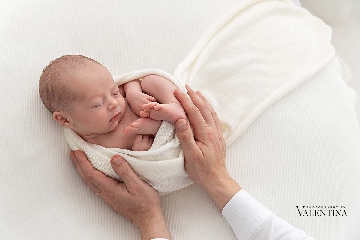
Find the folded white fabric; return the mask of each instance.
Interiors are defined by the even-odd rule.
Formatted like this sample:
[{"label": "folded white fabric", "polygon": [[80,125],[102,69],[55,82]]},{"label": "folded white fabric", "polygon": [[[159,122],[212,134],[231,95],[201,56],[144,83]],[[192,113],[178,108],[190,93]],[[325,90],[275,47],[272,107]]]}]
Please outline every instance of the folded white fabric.
[{"label": "folded white fabric", "polygon": [[331,28],[305,10],[294,6],[289,0],[271,1],[251,0],[253,1],[242,1],[239,6],[217,21],[203,36],[197,43],[191,52],[180,64],[175,71],[174,76],[195,89],[200,90],[211,103],[220,117],[223,125],[224,137],[228,146],[234,142],[257,117],[267,108],[289,92],[320,71],[333,59],[335,50],[331,44]]},{"label": "folded white fabric", "polygon": [[[111,167],[110,159],[117,153],[127,161],[138,176],[150,184],[162,195],[175,191],[190,185],[192,182],[185,170],[183,152],[181,148],[179,140],[175,133],[174,125],[168,122],[163,121],[156,135],[151,148],[147,151],[133,151],[125,149],[115,148],[107,148],[86,142],[73,131],[65,128],[64,131],[67,142],[72,150],[82,150],[87,155],[89,160],[95,168],[104,173],[108,176],[118,180],[121,180]],[[185,93],[185,86],[169,74],[163,71],[154,69],[146,69],[128,73],[115,78],[116,84],[121,85],[129,81],[142,78],[147,75],[154,74],[165,77],[176,85],[180,89]]]},{"label": "folded white fabric", "polygon": [[[155,69],[147,69],[131,72],[115,78],[116,82],[120,84],[152,74],[163,76],[173,82],[176,86],[185,92],[184,83],[202,91],[220,116],[223,128],[223,133],[227,146],[234,142],[240,135],[264,110],[286,94],[324,68],[334,58],[334,49],[330,43],[331,29],[320,20],[313,17],[306,11],[285,3],[291,1],[265,2],[255,9],[251,6],[261,1],[254,0],[242,3],[222,18],[209,29],[198,42],[190,53],[177,67],[173,76],[163,71]],[[146,152],[131,151],[122,149],[107,149],[103,147],[87,143],[77,136],[71,130],[65,130],[66,139],[72,149],[81,149],[86,153],[94,167],[109,176],[118,179],[110,164],[111,157],[115,154],[119,154],[125,158],[140,177],[149,182],[161,195],[186,187],[192,183],[184,168],[184,160],[178,139],[171,124],[164,122],[159,130],[161,134],[157,134],[152,148]],[[281,9],[286,13],[286,21],[280,21],[285,15],[279,15],[277,9]],[[311,39],[312,47],[308,47],[309,43],[307,39]],[[252,31],[245,31],[251,25]],[[245,36],[242,32],[248,32]]]}]

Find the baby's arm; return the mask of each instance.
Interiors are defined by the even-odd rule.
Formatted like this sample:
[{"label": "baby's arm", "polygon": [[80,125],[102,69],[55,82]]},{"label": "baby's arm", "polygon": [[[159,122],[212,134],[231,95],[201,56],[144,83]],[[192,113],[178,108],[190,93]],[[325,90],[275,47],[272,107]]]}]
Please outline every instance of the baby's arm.
[{"label": "baby's arm", "polygon": [[141,88],[143,92],[156,98],[159,103],[151,102],[143,105],[143,111],[139,113],[141,117],[149,117],[155,120],[165,120],[169,122],[174,123],[181,118],[186,118],[186,115],[180,103],[177,99],[174,94],[175,89],[177,88],[172,82],[165,78],[157,75],[148,75],[143,78],[141,82]]},{"label": "baby's arm", "polygon": [[140,116],[140,112],[142,111],[142,105],[151,102],[156,101],[155,97],[150,96],[145,93],[143,93],[142,88],[140,82],[140,80],[134,80],[128,82],[124,84],[124,90],[126,99],[130,106],[133,111],[139,116]]}]

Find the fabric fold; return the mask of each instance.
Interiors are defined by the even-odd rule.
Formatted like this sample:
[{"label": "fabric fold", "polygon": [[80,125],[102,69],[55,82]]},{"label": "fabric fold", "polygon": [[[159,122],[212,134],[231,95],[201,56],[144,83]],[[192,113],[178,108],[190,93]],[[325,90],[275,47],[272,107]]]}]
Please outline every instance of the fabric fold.
[{"label": "fabric fold", "polygon": [[203,94],[211,103],[220,117],[223,125],[224,136],[227,145],[232,144],[263,111],[289,92],[313,76],[327,66],[334,57],[335,52],[331,42],[331,28],[304,9],[300,8],[285,0],[271,1],[254,0],[242,2],[212,25],[197,43],[189,54],[177,67],[174,74],[175,78],[189,85],[196,90],[201,90]]}]

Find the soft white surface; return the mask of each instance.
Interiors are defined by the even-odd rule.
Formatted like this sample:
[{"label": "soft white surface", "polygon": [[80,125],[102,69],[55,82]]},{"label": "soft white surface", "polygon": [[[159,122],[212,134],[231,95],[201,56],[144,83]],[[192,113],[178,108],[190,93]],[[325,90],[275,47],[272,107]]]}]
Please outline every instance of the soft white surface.
[{"label": "soft white surface", "polygon": [[[95,58],[107,66],[114,75],[144,68],[159,68],[171,73],[208,27],[228,10],[233,8],[237,1],[189,1],[100,1],[33,1],[15,2],[8,8],[2,10],[0,30],[0,60],[2,117],[1,122],[1,152],[0,187],[2,194],[0,201],[0,239],[133,239],[139,236],[137,229],[125,219],[117,215],[99,199],[84,185],[68,157],[69,149],[62,135],[62,129],[53,122],[49,113],[41,104],[37,92],[37,81],[42,69],[51,59],[67,53],[82,54]],[[349,215],[354,213],[352,206],[359,191],[359,159],[360,133],[355,116],[353,96],[339,75],[338,78],[319,78],[305,83],[290,93],[263,112],[228,150],[227,164],[230,172],[250,194],[271,210],[317,239],[335,239],[343,231],[346,218],[334,217],[319,218],[298,216],[295,205],[345,205],[349,211]],[[165,215],[174,239],[234,239],[235,237],[212,202],[201,189],[194,185],[161,198]]]},{"label": "soft white surface", "polygon": [[[302,229],[315,239],[339,239],[348,218],[330,217],[317,218],[313,217],[300,217],[298,213],[288,210],[300,206],[345,205],[349,215],[355,217],[354,205],[358,203],[360,190],[358,173],[360,169],[359,156],[359,130],[355,116],[353,91],[344,84],[342,79],[331,71],[317,75],[315,80],[304,84],[265,111],[247,130],[241,137],[238,149],[231,149],[229,156],[242,156],[237,160],[242,162],[241,167],[235,171],[240,171],[239,181],[254,197],[279,216],[285,219],[298,228]],[[229,169],[235,175],[233,162],[229,159]],[[257,167],[259,172],[248,173],[250,167]],[[252,151],[246,151],[251,145]],[[357,238],[346,238],[352,240]]]},{"label": "soft white surface", "polygon": [[[333,31],[332,38],[332,42],[335,47],[337,52],[346,63],[350,69],[352,77],[351,81],[349,85],[356,90],[357,94],[360,95],[360,43],[360,1],[356,0],[301,0],[302,6],[306,8],[315,15],[323,19],[327,24],[331,26]],[[358,100],[356,107],[358,121],[360,118],[360,104]]]}]

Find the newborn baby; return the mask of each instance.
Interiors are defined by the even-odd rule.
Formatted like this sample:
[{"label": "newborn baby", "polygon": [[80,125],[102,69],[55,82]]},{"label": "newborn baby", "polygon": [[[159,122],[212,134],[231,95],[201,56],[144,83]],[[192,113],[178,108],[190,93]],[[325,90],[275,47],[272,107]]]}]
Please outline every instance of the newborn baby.
[{"label": "newborn baby", "polygon": [[186,118],[183,108],[173,94],[176,88],[172,82],[163,77],[155,75],[149,75],[139,79],[131,81],[119,86],[114,81],[110,73],[104,66],[92,59],[79,55],[66,55],[52,61],[43,71],[39,81],[39,93],[44,104],[52,114],[54,119],[63,127],[71,129],[87,142],[103,146],[107,148],[119,148],[137,151],[145,151],[150,149],[156,134],[163,120],[174,123],[181,118]]}]

